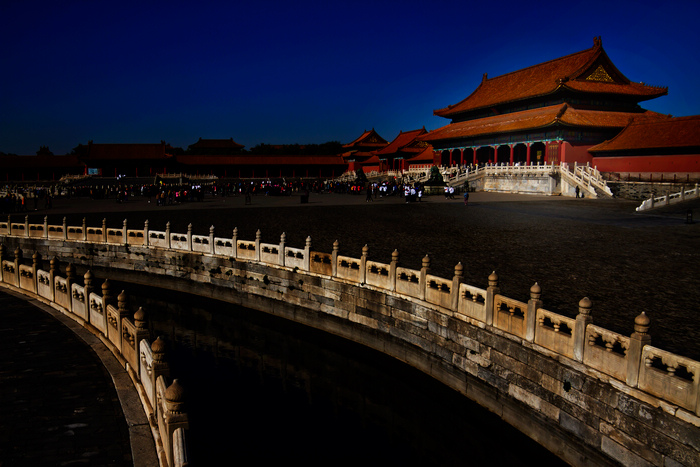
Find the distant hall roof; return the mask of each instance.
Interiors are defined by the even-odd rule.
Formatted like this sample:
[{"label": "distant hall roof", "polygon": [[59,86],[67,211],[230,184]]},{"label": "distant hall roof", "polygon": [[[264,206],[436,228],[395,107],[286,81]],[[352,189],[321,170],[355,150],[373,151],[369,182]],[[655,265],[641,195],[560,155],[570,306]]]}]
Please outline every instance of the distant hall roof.
[{"label": "distant hall roof", "polygon": [[464,138],[464,139],[488,135],[510,132],[540,129],[557,124],[579,128],[616,129],[623,129],[632,119],[641,120],[655,120],[668,118],[667,116],[651,111],[645,111],[640,113],[624,112],[611,112],[595,110],[578,109],[566,104],[551,106],[454,123],[449,124],[420,137],[424,141],[431,141]]},{"label": "distant hall roof", "polygon": [[686,117],[672,118],[650,121],[633,121],[613,138],[590,148],[589,151],[594,153],[631,150],[666,148],[687,148],[700,147],[700,115]]},{"label": "distant hall roof", "polygon": [[630,81],[614,66],[603,49],[600,38],[596,38],[592,48],[556,59],[493,78],[487,78],[486,73],[481,83],[471,95],[456,104],[434,111],[434,115],[450,118],[462,113],[526,99],[549,95],[562,88],[582,93],[607,94],[630,97],[637,102],[665,95],[668,89],[664,87],[656,87]]},{"label": "distant hall roof", "polygon": [[215,148],[240,149],[245,146],[235,142],[232,138],[228,139],[202,139],[201,136],[197,142],[189,146],[191,148]]}]

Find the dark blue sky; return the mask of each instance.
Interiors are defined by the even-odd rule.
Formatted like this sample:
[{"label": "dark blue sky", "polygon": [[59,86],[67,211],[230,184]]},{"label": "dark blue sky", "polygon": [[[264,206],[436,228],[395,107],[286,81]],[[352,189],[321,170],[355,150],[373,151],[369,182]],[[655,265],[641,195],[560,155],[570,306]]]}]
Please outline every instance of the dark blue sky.
[{"label": "dark blue sky", "polygon": [[403,131],[426,127],[429,131],[449,122],[431,113],[470,95],[486,72],[491,77],[590,48],[595,36],[602,36],[603,47],[621,72],[631,80],[669,87],[668,96],[641,104],[648,109],[677,116],[700,114],[700,42],[698,1],[569,1],[543,2],[395,1],[195,2],[10,1],[0,0],[0,152],[32,155],[44,144],[56,154],[65,154],[80,143],[167,143],[185,148],[201,138],[231,138],[249,148],[260,143],[320,143],[334,139],[347,144],[372,126],[388,141]]}]

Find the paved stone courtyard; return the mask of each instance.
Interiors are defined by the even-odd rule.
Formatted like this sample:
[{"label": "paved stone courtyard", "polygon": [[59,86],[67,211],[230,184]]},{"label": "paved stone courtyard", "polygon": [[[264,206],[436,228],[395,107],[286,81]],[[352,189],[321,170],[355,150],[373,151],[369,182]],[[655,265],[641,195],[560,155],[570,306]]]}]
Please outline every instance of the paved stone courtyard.
[{"label": "paved stone courtyard", "polygon": [[160,207],[139,196],[119,205],[114,200],[58,199],[50,211],[29,212],[31,223],[40,223],[47,214],[51,223],[59,224],[66,215],[69,225],[80,225],[84,216],[95,227],[106,217],[110,227],[121,227],[125,217],[130,228],[140,228],[147,218],[151,230],[165,230],[166,221],[171,223],[171,231],[184,233],[191,222],[194,234],[207,234],[214,224],[216,236],[230,236],[234,227],[239,228],[239,239],[254,239],[259,228],[264,242],[275,243],[284,231],[290,246],[303,247],[306,236],[311,236],[314,250],[330,252],[335,239],[339,241],[341,254],[360,257],[363,244],[369,245],[371,260],[389,263],[393,249],[398,249],[402,266],[419,269],[422,257],[429,254],[433,273],[449,279],[457,262],[463,263],[466,282],[485,289],[489,273],[497,271],[503,295],[527,302],[529,287],[538,281],[543,290],[544,308],[570,316],[576,315],[578,301],[586,295],[593,301],[593,322],[628,336],[632,331],[634,317],[644,310],[651,318],[652,345],[700,360],[700,322],[695,315],[700,311],[700,222],[686,224],[686,211],[691,208],[700,218],[700,202],[665,208],[647,213],[636,213],[634,208],[640,203],[618,199],[602,200],[474,192],[467,207],[461,199],[447,200],[442,196],[429,196],[420,203],[406,203],[399,197],[378,198],[366,203],[364,195],[312,194],[308,204],[300,204],[298,196],[278,197],[254,196],[251,205],[245,206],[243,197],[207,197],[202,201]]}]

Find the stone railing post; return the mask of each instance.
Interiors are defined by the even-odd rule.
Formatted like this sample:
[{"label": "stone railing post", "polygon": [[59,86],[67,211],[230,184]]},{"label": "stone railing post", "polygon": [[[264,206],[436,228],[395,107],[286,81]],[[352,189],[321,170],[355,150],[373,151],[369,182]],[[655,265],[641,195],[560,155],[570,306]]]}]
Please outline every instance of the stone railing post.
[{"label": "stone railing post", "polygon": [[5,258],[5,252],[6,254],[5,246],[4,244],[0,244],[0,282],[4,282],[2,266],[2,262]]},{"label": "stone railing post", "polygon": [[494,270],[490,276],[489,274],[488,281],[488,286],[486,291],[485,306],[485,320],[487,325],[491,326],[493,323],[494,310],[495,302],[495,295],[500,293],[500,289],[498,286],[498,277]]},{"label": "stone railing post", "polygon": [[86,309],[86,322],[90,322],[90,293],[94,292],[93,281],[93,274],[89,269],[84,275],[84,302]]},{"label": "stone railing post", "polygon": [[87,241],[87,230],[86,219],[84,216],[82,223],[82,239],[83,241]]},{"label": "stone railing post", "polygon": [[422,260],[422,266],[420,272],[420,277],[419,281],[420,289],[420,299],[425,301],[427,282],[427,275],[430,269],[430,259],[427,254]]},{"label": "stone railing post", "polygon": [[592,322],[591,309],[592,304],[588,297],[584,297],[579,303],[579,312],[576,318],[575,327],[573,331],[573,351],[574,359],[580,362],[583,362],[586,342],[586,328],[588,324]]},{"label": "stone railing post", "polygon": [[102,225],[102,241],[103,243],[107,243],[107,238],[108,240],[107,233],[107,223],[106,218],[103,218]]},{"label": "stone railing post", "polygon": [[214,241],[215,235],[215,227],[212,225],[209,230],[209,236],[210,252],[212,255],[215,254],[215,239]]},{"label": "stone railing post", "polygon": [[54,256],[50,261],[50,268],[49,272],[50,282],[51,297],[50,298],[52,302],[55,302],[55,286],[56,288],[55,279],[58,268],[58,259]]},{"label": "stone railing post", "polygon": [[147,247],[150,245],[149,232],[149,221],[145,219],[144,226],[144,246]]},{"label": "stone railing post", "polygon": [[366,244],[365,244],[362,249],[360,269],[360,283],[363,284],[366,282],[366,266],[368,257],[369,249],[368,245]]},{"label": "stone railing post", "polygon": [[63,219],[62,228],[63,226],[63,239],[64,241],[67,240],[67,220],[65,216]]},{"label": "stone railing post", "polygon": [[627,363],[628,361],[626,382],[628,386],[637,388],[641,366],[644,362],[642,360],[642,356],[643,346],[651,344],[651,338],[648,333],[650,326],[650,320],[644,312],[643,312],[634,319],[634,328],[635,332],[631,335],[627,352]]},{"label": "stone railing post", "polygon": [[310,255],[312,244],[312,240],[310,236],[307,236],[305,244],[304,260],[304,264],[303,266],[305,271],[309,271],[310,269],[310,259],[311,261]]},{"label": "stone railing post", "polygon": [[44,226],[43,233],[43,238],[48,238],[48,216],[46,216],[44,217],[44,221],[43,228]]},{"label": "stone railing post", "polygon": [[24,230],[24,235],[25,237],[29,237],[29,216],[27,215],[25,215]]},{"label": "stone railing post", "polygon": [[15,271],[14,270],[15,278],[15,283],[19,289],[20,287],[20,268],[19,268],[23,261],[23,256],[21,248],[16,248],[14,253],[15,255],[14,259],[14,263]]},{"label": "stone railing post", "polygon": [[135,341],[135,347],[137,358],[136,365],[134,369],[139,376],[139,378],[143,378],[147,376],[140,374],[140,364],[138,364],[138,355],[140,351],[140,342],[144,339],[148,339],[149,335],[149,332],[147,320],[147,316],[144,310],[140,307],[134,315],[135,335],[134,337]]},{"label": "stone railing post", "polygon": [[232,256],[235,260],[237,257],[237,249],[238,251],[237,245],[238,235],[238,231],[237,227],[233,229],[232,236]]},{"label": "stone railing post", "polygon": [[163,416],[165,423],[165,433],[161,433],[161,436],[167,436],[167,444],[168,448],[166,452],[168,465],[174,465],[173,438],[174,432],[178,429],[188,429],[188,417],[185,412],[184,401],[184,389],[179,383],[178,379],[174,379],[173,383],[165,390],[164,399],[165,412]]},{"label": "stone railing post", "polygon": [[392,253],[392,257],[390,265],[390,270],[389,274],[391,282],[390,285],[390,291],[396,291],[397,272],[397,268],[399,263],[399,252],[395,249]]},{"label": "stone railing post", "polygon": [[41,260],[41,256],[36,250],[32,256],[32,267],[33,281],[34,293],[38,293],[38,277],[39,263]]},{"label": "stone railing post", "polygon": [[337,276],[337,263],[339,251],[339,244],[338,240],[335,240],[333,244],[332,255],[332,276]]},{"label": "stone railing post", "polygon": [[278,265],[281,266],[285,266],[285,251],[286,237],[286,233],[283,232],[280,237],[280,240],[278,254]]},{"label": "stone railing post", "polygon": [[102,284],[101,288],[102,292],[102,300],[104,313],[106,313],[107,307],[108,305],[112,303],[112,298],[110,288],[110,284],[107,278],[105,280]]},{"label": "stone railing post", "polygon": [[68,263],[66,267],[66,292],[68,299],[68,311],[73,311],[72,294],[72,285],[75,280],[75,269],[72,263]]},{"label": "stone railing post", "polygon": [[530,289],[530,298],[528,301],[526,331],[525,337],[527,341],[534,342],[537,323],[536,317],[537,311],[542,305],[542,301],[540,300],[541,294],[541,288],[536,282]]},{"label": "stone railing post", "polygon": [[123,222],[123,244],[126,245],[128,244],[127,224],[127,219],[124,219]]},{"label": "stone railing post", "polygon": [[458,310],[459,298],[460,294],[459,293],[460,285],[463,280],[463,267],[460,261],[455,267],[451,290],[451,308],[454,312]]},{"label": "stone railing post", "polygon": [[170,222],[167,222],[166,225],[166,247],[167,249],[171,249],[171,245],[170,226]]},{"label": "stone railing post", "polygon": [[255,245],[255,259],[256,261],[260,261],[260,250],[261,236],[261,232],[259,228],[256,232]]},{"label": "stone railing post", "polygon": [[169,370],[169,366],[166,359],[166,343],[159,335],[151,345],[151,349],[153,357],[153,373],[152,378],[153,388],[156,388],[155,383],[159,376],[164,376],[169,377],[170,373]]}]

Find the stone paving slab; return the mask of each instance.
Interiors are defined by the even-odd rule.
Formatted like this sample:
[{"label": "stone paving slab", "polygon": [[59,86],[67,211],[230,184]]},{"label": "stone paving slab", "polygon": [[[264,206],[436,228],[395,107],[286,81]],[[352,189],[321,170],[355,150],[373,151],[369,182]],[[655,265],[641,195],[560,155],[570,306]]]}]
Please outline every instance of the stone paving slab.
[{"label": "stone paving slab", "polygon": [[159,465],[150,428],[134,387],[126,384],[128,376],[114,357],[97,338],[72,320],[38,301],[29,301],[9,290],[0,289],[0,467],[17,466],[99,465],[103,466]]}]

